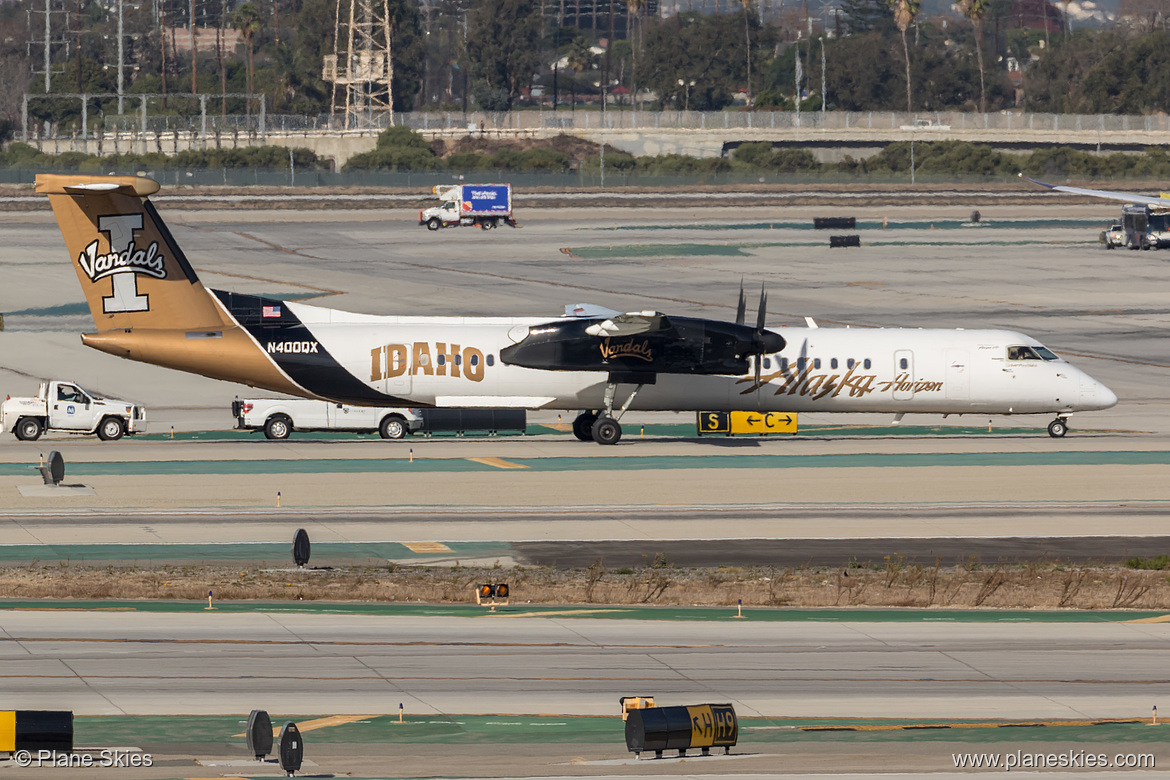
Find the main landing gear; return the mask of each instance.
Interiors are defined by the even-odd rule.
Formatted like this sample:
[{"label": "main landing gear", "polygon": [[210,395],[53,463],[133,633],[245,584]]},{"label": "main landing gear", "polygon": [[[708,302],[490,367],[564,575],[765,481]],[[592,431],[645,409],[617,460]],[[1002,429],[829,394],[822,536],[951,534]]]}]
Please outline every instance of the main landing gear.
[{"label": "main landing gear", "polygon": [[1060,438],[1064,437],[1068,430],[1068,417],[1058,417],[1050,423],[1047,428],[1049,435],[1054,438]]},{"label": "main landing gear", "polygon": [[582,412],[573,422],[573,433],[579,440],[586,441],[591,440],[604,445],[616,444],[621,438],[622,431],[620,420],[644,385],[638,384],[615,415],[613,407],[617,384],[611,381],[607,383],[604,398],[604,409],[599,412],[591,411]]}]

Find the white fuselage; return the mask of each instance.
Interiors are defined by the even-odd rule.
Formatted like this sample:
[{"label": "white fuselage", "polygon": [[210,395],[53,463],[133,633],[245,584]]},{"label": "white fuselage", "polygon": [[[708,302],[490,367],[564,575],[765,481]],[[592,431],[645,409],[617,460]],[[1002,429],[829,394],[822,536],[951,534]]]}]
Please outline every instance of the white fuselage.
[{"label": "white fuselage", "polygon": [[[1111,407],[1117,397],[1100,382],[1044,349],[1035,339],[1007,330],[795,328],[772,329],[787,341],[783,351],[764,357],[758,388],[753,372],[742,376],[660,374],[638,394],[629,408],[637,410],[728,410],[926,413],[1064,414]],[[307,330],[340,365],[376,392],[422,406],[513,407],[572,410],[601,408],[609,372],[543,370],[503,364],[499,351],[526,338],[530,329],[556,320],[544,318],[387,317],[357,314],[286,302]],[[637,356],[614,359],[614,371],[637,370]],[[1029,347],[1030,359],[1013,358],[1013,347]],[[257,346],[271,354],[273,347],[259,336]],[[321,388],[306,388],[310,394],[329,397]],[[316,349],[307,343],[281,349]]]}]

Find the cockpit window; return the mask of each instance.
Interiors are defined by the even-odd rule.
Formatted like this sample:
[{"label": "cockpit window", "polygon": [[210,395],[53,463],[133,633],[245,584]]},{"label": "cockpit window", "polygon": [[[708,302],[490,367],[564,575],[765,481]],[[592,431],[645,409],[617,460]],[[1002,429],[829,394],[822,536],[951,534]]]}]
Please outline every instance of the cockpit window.
[{"label": "cockpit window", "polygon": [[1058,356],[1048,349],[1041,346],[1033,347],[1042,359],[1047,361],[1058,360]]},{"label": "cockpit window", "polygon": [[1040,356],[1032,347],[1026,346],[1008,346],[1008,359],[1014,361],[1042,360]]}]

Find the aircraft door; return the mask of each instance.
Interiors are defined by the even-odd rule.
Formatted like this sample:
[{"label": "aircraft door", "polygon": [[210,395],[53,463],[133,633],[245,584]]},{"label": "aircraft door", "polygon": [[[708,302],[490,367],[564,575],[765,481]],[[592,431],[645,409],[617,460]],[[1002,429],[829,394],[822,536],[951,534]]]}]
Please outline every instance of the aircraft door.
[{"label": "aircraft door", "polygon": [[410,369],[410,358],[413,344],[390,344],[379,350],[375,359],[376,363],[375,370],[380,373],[382,381],[381,386],[376,388],[384,393],[400,397],[408,395],[412,389],[412,377]]},{"label": "aircraft door", "polygon": [[50,427],[63,430],[91,430],[94,426],[94,422],[91,401],[84,391],[74,385],[59,383],[48,399],[48,414]]},{"label": "aircraft door", "polygon": [[894,373],[895,379],[892,394],[893,400],[912,400],[914,396],[914,370],[913,353],[909,350],[896,350],[894,354]]},{"label": "aircraft door", "polygon": [[956,400],[968,400],[970,396],[971,370],[967,351],[960,349],[948,349],[945,354],[946,364],[944,385],[946,398]]}]

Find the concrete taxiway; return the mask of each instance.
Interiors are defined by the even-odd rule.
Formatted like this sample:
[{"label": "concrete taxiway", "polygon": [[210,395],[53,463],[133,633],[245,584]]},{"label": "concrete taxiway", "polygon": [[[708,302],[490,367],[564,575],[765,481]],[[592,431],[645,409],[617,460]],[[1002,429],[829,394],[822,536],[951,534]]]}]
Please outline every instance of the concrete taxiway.
[{"label": "concrete taxiway", "polygon": [[[631,415],[623,444],[609,449],[572,441],[552,413],[532,416],[545,429],[530,437],[394,442],[327,436],[278,442],[191,433],[232,427],[228,404],[255,391],[122,360],[82,348],[76,334],[94,328],[49,213],[2,214],[0,392],[30,394],[41,377],[70,378],[101,393],[146,403],[155,437],[106,443],[65,437],[24,444],[0,437],[0,543],[29,549],[115,542],[133,544],[285,543],[293,526],[309,527],[315,543],[437,541],[516,545],[517,557],[580,554],[637,540],[718,541],[731,564],[767,549],[743,540],[834,539],[987,540],[1102,537],[1162,553],[1170,455],[1166,253],[1102,251],[1095,234],[1115,216],[1113,206],[986,206],[981,227],[965,224],[971,208],[843,206],[860,219],[861,249],[836,250],[808,224],[828,209],[605,209],[532,210],[519,231],[423,230],[404,211],[162,211],[207,286],[295,298],[368,313],[559,314],[565,304],[589,301],[615,308],[731,318],[741,277],[770,289],[770,324],[799,323],[811,315],[824,325],[1011,328],[1034,336],[1113,389],[1122,400],[1114,410],[1075,416],[1067,439],[1049,439],[1041,418],[950,419],[942,430],[889,427],[888,417],[807,415],[805,433],[784,440],[701,440],[683,430],[693,417]],[[4,685],[20,706],[66,706],[80,713],[242,715],[258,705],[286,715],[393,714],[399,701],[417,715],[612,715],[618,695],[654,693],[671,703],[734,699],[744,716],[969,718],[1141,716],[1166,689],[1164,624],[904,625],[610,620],[606,618],[307,615],[291,612],[163,614],[0,611]],[[711,775],[954,771],[951,742],[933,742],[919,733],[900,742],[819,742],[805,735],[789,746],[746,749],[757,758],[700,764],[629,764],[621,742],[415,745],[396,752],[377,740],[323,751],[337,762],[320,770],[364,776]],[[23,497],[17,487],[39,481],[31,467],[52,448],[64,453],[71,478],[94,487],[94,496]],[[194,758],[229,754],[227,740],[144,777],[219,776],[242,769],[196,765]],[[1148,737],[1098,731],[1036,738],[1044,747],[1140,742]],[[177,745],[183,737],[171,735],[146,744]]]}]

